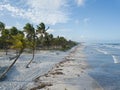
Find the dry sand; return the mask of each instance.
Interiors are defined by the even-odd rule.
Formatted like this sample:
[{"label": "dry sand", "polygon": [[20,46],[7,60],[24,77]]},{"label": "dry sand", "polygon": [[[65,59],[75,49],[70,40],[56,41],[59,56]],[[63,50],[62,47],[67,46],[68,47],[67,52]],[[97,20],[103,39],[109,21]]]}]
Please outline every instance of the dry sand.
[{"label": "dry sand", "polygon": [[71,51],[68,55],[68,56],[65,57],[64,60],[55,65],[52,69],[45,74],[36,78],[33,82],[31,82],[24,87],[23,90],[103,90],[101,86],[92,78],[87,74],[86,69],[89,68],[85,60],[85,56],[82,50],[84,49],[84,46],[80,45],[81,46],[78,46],[72,50]]}]

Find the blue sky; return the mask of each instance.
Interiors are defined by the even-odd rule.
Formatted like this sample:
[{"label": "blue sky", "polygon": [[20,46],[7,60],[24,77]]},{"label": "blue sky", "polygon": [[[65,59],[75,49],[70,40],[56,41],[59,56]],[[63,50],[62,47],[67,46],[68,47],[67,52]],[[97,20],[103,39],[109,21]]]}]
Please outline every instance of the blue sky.
[{"label": "blue sky", "polygon": [[20,29],[22,30],[25,24],[28,22],[34,25],[35,26],[41,22],[43,22],[47,25],[45,26],[50,26],[50,28],[48,32],[53,34],[56,36],[58,35],[63,36],[69,39],[71,39],[77,41],[100,41],[104,40],[115,41],[120,41],[120,0],[0,0],[0,21],[4,22],[6,24],[6,28],[11,28],[9,27],[15,26]]}]

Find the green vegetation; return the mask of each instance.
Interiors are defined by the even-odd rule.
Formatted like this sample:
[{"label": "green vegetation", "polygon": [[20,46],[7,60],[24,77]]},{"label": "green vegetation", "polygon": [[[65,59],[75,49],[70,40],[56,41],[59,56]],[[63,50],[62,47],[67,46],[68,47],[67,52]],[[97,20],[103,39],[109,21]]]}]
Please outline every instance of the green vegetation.
[{"label": "green vegetation", "polygon": [[33,25],[32,25],[29,23],[27,23],[24,27],[24,32],[26,32],[27,36],[26,36],[28,48],[30,48],[32,51],[32,55],[33,53],[31,60],[30,61],[26,66],[27,69],[32,61],[33,61],[35,52],[36,44],[36,33],[34,28]]},{"label": "green vegetation", "polygon": [[16,57],[15,55],[14,60],[12,64],[4,71],[0,77],[0,79],[4,77],[6,74],[13,66],[16,62],[20,56],[25,50],[26,48],[26,50],[30,50],[32,53],[32,57],[28,64],[26,66],[27,69],[33,60],[35,55],[35,51],[36,49],[39,50],[43,49],[50,50],[67,50],[76,45],[77,43],[73,41],[69,40],[69,41],[63,37],[57,36],[59,37],[54,37],[53,35],[48,33],[47,31],[49,28],[48,26],[47,29],[44,23],[40,23],[35,29],[32,24],[28,23],[23,27],[23,32],[22,30],[18,30],[16,27],[12,27],[8,29],[5,28],[5,24],[2,22],[0,22],[0,49],[5,51],[7,56],[7,54],[9,49],[15,50],[16,52]]},{"label": "green vegetation", "polygon": [[28,23],[23,27],[23,30],[19,30],[15,27],[14,26],[8,29],[5,28],[5,24],[2,22],[0,22],[0,33],[1,31],[0,38],[0,49],[4,50],[3,49],[6,51],[6,55],[7,54],[7,50],[10,49],[10,48],[12,44],[12,43],[8,41],[11,39],[11,36],[15,36],[19,34],[23,34],[24,36],[25,41],[26,39],[26,44],[28,44],[28,47],[24,47],[31,50],[33,54],[35,49],[41,50],[39,49],[49,49],[54,50],[52,49],[61,50],[65,50],[69,49],[78,43],[75,42],[70,40],[65,39],[65,38],[60,36],[54,37],[53,34],[48,33],[47,30],[50,28],[48,27],[46,28],[45,24],[43,22],[36,26],[38,27],[34,28],[32,24]]},{"label": "green vegetation", "polygon": [[7,73],[13,66],[16,62],[22,53],[26,46],[26,42],[24,38],[24,34],[19,33],[12,35],[10,33],[10,38],[7,40],[5,41],[10,43],[9,47],[10,45],[10,49],[11,48],[18,51],[18,53],[15,58],[11,65],[0,75],[0,79],[4,78],[4,77]]}]

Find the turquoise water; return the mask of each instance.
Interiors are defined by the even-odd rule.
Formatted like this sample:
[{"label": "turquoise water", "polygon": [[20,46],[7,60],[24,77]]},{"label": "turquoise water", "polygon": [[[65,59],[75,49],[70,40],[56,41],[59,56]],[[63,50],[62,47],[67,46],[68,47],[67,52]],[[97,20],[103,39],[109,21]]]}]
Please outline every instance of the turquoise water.
[{"label": "turquoise water", "polygon": [[87,62],[89,63],[90,67],[88,74],[100,84],[104,89],[105,90],[120,90],[120,44],[92,44],[90,45],[86,45],[85,52],[87,56]]}]

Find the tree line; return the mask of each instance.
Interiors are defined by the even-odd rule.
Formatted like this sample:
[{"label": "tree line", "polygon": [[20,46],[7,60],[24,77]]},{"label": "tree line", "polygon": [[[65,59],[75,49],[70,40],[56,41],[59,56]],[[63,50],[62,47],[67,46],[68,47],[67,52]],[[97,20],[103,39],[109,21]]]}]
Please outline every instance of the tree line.
[{"label": "tree line", "polygon": [[[11,49],[9,48],[13,45],[12,44],[9,40],[10,40],[15,36],[17,36],[22,35],[24,39],[26,39],[27,42],[26,43],[30,45],[32,47],[31,45],[33,44],[33,47],[35,44],[36,49],[55,49],[64,50],[68,49],[73,46],[76,45],[76,42],[69,40],[68,40],[63,37],[59,37],[61,36],[54,37],[53,34],[50,34],[46,31],[50,28],[48,26],[47,29],[44,23],[39,23],[41,24],[37,25],[36,29],[34,28],[32,24],[28,23],[23,27],[23,30],[19,30],[15,27],[14,26],[9,29],[7,29],[5,28],[5,24],[2,22],[0,22],[0,33],[1,31],[0,40],[0,49],[6,49],[4,50]],[[29,48],[31,47],[27,47],[25,48]]]},{"label": "tree line", "polygon": [[50,28],[48,26],[47,28],[43,22],[42,22],[34,28],[34,26],[33,25],[29,23],[25,24],[25,27],[24,25],[23,30],[19,30],[15,27],[14,26],[8,29],[9,28],[6,28],[4,23],[2,22],[0,22],[0,49],[5,50],[7,56],[7,54],[9,49],[15,50],[17,52],[15,57],[10,59],[14,59],[13,63],[4,71],[0,77],[0,79],[4,77],[6,74],[12,67],[16,62],[22,53],[26,50],[28,50],[32,52],[32,57],[31,59],[26,66],[26,68],[29,68],[30,63],[33,61],[35,54],[35,50],[48,49],[52,49],[52,50],[56,49],[61,50],[65,50],[69,49],[77,44],[76,42],[69,40],[66,39],[66,38],[58,36],[56,37],[52,36],[54,35],[49,33],[46,31]]}]

